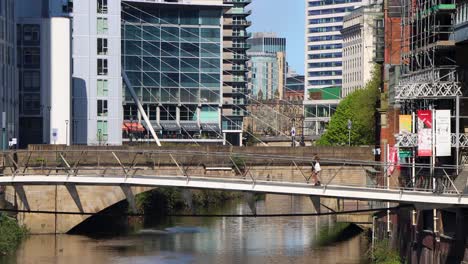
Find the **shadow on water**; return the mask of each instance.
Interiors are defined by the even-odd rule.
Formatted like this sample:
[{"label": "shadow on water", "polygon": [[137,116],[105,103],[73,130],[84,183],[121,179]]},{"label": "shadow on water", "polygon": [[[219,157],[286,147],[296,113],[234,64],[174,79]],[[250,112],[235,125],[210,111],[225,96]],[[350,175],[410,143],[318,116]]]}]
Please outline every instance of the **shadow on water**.
[{"label": "shadow on water", "polygon": [[68,232],[68,234],[73,235],[85,235],[94,238],[109,237],[123,235],[127,234],[131,231],[131,227],[129,224],[129,218],[126,214],[128,211],[128,204],[126,201],[122,201],[104,210],[99,213],[88,218]]}]

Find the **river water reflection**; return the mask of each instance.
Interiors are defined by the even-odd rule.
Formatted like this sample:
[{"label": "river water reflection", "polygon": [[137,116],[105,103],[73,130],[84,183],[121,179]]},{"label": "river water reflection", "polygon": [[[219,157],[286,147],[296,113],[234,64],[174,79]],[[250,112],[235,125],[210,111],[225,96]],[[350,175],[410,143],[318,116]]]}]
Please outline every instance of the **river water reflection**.
[{"label": "river water reflection", "polygon": [[[79,263],[133,263],[137,264],[156,263],[221,263],[328,263],[362,263],[367,243],[362,235],[332,246],[320,248],[314,246],[317,230],[324,225],[328,225],[329,217],[284,217],[254,218],[205,218],[171,217],[162,224],[150,224],[129,234],[103,238],[92,238],[84,236],[66,235],[50,235],[30,236],[21,246],[14,257],[2,260],[7,263],[64,263],[68,264]],[[258,213],[312,212],[306,198],[271,198],[257,203]],[[222,208],[224,213],[251,213],[247,205],[241,201]]]}]

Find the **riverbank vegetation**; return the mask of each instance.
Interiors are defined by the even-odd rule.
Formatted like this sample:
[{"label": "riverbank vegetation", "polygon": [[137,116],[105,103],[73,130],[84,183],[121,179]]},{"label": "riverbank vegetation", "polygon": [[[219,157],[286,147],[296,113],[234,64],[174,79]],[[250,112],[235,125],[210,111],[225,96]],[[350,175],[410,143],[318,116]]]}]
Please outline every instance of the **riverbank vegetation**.
[{"label": "riverbank vegetation", "polygon": [[27,234],[26,228],[19,226],[15,219],[9,217],[4,214],[0,214],[0,255],[6,255],[14,251],[25,237]]},{"label": "riverbank vegetation", "polygon": [[218,206],[229,200],[240,198],[243,194],[239,192],[233,192],[209,190],[192,190],[189,192],[184,194],[183,189],[172,187],[162,187],[137,195],[136,200],[137,209],[139,213],[143,213],[147,215],[156,215],[154,214],[162,215],[181,210],[189,209],[190,205],[186,202],[190,200],[192,201],[192,206],[196,208],[205,208],[209,206]]},{"label": "riverbank vegetation", "polygon": [[397,251],[392,249],[390,245],[388,240],[381,240],[376,242],[374,246],[374,250],[371,249],[369,253],[368,252],[370,260],[371,258],[372,263],[387,264],[400,264],[401,260],[398,252]]}]

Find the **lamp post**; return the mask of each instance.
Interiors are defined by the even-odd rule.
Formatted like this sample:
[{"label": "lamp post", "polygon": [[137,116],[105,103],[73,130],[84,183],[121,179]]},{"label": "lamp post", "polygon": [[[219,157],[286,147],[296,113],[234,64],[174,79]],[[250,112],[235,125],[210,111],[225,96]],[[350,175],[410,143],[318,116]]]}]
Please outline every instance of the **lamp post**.
[{"label": "lamp post", "polygon": [[7,148],[7,143],[6,126],[6,112],[2,112],[2,150],[6,150]]},{"label": "lamp post", "polygon": [[304,115],[301,115],[301,137],[300,146],[304,147],[305,145],[304,129],[305,128],[304,123],[305,119]]},{"label": "lamp post", "polygon": [[68,128],[69,120],[65,120],[66,128],[66,132],[65,130],[66,134],[66,142],[65,142],[67,147],[68,145],[69,147],[68,138]]}]

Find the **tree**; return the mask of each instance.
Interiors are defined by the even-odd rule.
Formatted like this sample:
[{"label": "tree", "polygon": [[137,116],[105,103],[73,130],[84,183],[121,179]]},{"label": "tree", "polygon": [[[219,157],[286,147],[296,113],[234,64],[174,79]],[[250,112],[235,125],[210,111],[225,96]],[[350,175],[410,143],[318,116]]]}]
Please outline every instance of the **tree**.
[{"label": "tree", "polygon": [[379,65],[375,65],[372,75],[372,79],[368,82],[364,88],[355,91],[342,100],[338,106],[327,127],[327,130],[318,141],[318,145],[348,145],[348,120],[352,120],[351,139],[351,145],[366,145],[375,143],[375,115],[380,94],[381,76],[381,70]]}]

